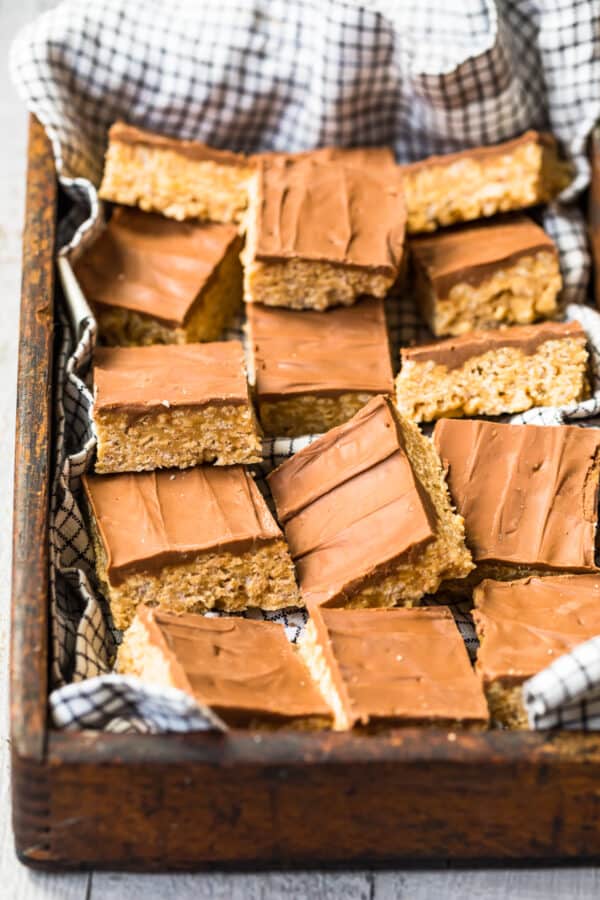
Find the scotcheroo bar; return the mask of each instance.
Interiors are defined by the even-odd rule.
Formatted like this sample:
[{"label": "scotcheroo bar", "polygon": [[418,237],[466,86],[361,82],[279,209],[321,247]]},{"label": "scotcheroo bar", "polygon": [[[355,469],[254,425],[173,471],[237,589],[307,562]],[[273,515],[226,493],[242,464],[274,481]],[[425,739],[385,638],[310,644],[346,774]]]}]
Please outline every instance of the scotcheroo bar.
[{"label": "scotcheroo bar", "polygon": [[253,304],[247,306],[249,335],[253,361],[256,400],[261,425],[267,434],[294,436],[324,432],[347,421],[376,394],[390,394],[394,389],[384,305],[381,299],[365,299],[348,308],[338,308],[322,312],[289,310]]},{"label": "scotcheroo bar", "polygon": [[339,731],[355,727],[372,731],[408,725],[486,727],[488,713],[482,687],[470,663],[464,643],[448,607],[437,606],[414,609],[376,610],[342,610],[313,607],[306,629],[299,643],[301,653],[328,703],[335,712],[335,726]]},{"label": "scotcheroo bar", "polygon": [[255,178],[251,181],[244,260],[244,297],[245,301],[292,308],[323,310],[331,306],[350,305],[363,295],[384,297],[399,275],[404,251],[405,208],[400,169],[395,166],[346,163],[343,157],[327,161],[307,155],[297,158],[272,156],[258,159]]},{"label": "scotcheroo bar", "polygon": [[587,375],[588,353],[586,347],[586,334],[578,322],[516,326],[496,331],[476,332],[426,345],[401,349],[402,367],[396,381],[396,398],[399,412],[418,422],[426,422],[441,418],[480,415],[495,415],[520,412],[536,406],[558,406],[582,401],[589,393]]},{"label": "scotcheroo bar", "polygon": [[119,628],[128,627],[140,603],[159,605],[166,611],[196,612],[214,609],[238,611],[254,606],[269,610],[302,605],[297,590],[292,562],[284,539],[250,474],[241,466],[222,467],[203,466],[184,470],[98,476],[84,475],[83,483],[88,504],[95,552],[97,575],[109,602],[115,625]]},{"label": "scotcheroo bar", "polygon": [[446,470],[451,497],[465,524],[466,541],[477,567],[463,587],[467,590],[483,578],[508,580],[532,574],[555,572],[596,572],[595,553],[600,455],[600,429],[562,426],[511,425],[477,420],[442,419],[435,425],[434,442]]},{"label": "scotcheroo bar", "polygon": [[459,335],[476,329],[491,329],[510,324],[527,324],[543,318],[551,318],[558,313],[557,296],[562,284],[556,247],[548,235],[531,220],[524,216],[516,216],[494,222],[462,227],[414,239],[409,244],[413,263],[416,300],[421,314],[435,335]]},{"label": "scotcheroo bar", "polygon": [[240,309],[242,300],[242,272],[239,257],[242,242],[234,225],[217,223],[179,222],[132,208],[118,207],[100,236],[75,264],[75,273],[97,319],[100,339],[104,344],[125,346],[217,340]]},{"label": "scotcheroo bar", "polygon": [[513,728],[528,728],[528,721],[522,698],[522,684],[578,645],[600,633],[600,578],[596,575],[565,575],[561,576],[534,577],[508,582],[485,580],[475,590],[473,615],[480,644],[475,668],[483,682],[493,723]]},{"label": "scotcheroo bar", "polygon": [[570,183],[572,175],[571,167],[559,159],[555,138],[548,134],[529,131],[517,138],[497,145],[468,149],[455,153],[431,157],[402,167],[404,177],[408,217],[407,229],[410,234],[432,231],[440,227],[493,215],[499,212],[514,211],[550,201]]},{"label": "scotcheroo bar", "polygon": [[294,561],[302,595],[306,603],[348,607],[414,605],[427,593],[434,593],[443,579],[467,576],[473,567],[470,554],[465,547],[463,521],[452,510],[441,464],[430,440],[422,435],[415,424],[397,415],[389,398],[375,397],[347,423],[331,430],[293,456],[267,477]]},{"label": "scotcheroo bar", "polygon": [[178,220],[191,218],[221,222],[240,222],[247,204],[247,184],[254,171],[254,164],[243,154],[212,148],[202,142],[176,139],[117,122],[111,127],[100,194],[103,199],[159,213]]},{"label": "scotcheroo bar", "polygon": [[212,343],[119,348],[97,348],[95,353],[93,418],[97,440],[96,473],[108,473],[174,467],[184,468],[206,462],[222,465],[259,462],[262,457],[262,442],[248,390],[242,345],[236,341]]},{"label": "scotcheroo bar", "polygon": [[199,703],[210,707],[229,727],[253,727],[270,729],[281,727],[301,729],[330,727],[331,712],[294,647],[288,640],[282,624],[231,616],[215,618],[198,615],[178,615],[142,606],[124,637],[118,656],[118,670],[125,674],[132,674],[151,684],[178,688],[193,696]]}]

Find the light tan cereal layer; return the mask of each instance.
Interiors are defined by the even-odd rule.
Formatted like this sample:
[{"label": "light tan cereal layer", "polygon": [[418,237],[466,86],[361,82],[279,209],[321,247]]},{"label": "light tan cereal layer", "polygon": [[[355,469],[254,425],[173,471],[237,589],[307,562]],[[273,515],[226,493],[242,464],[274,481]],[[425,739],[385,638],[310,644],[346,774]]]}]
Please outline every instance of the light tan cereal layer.
[{"label": "light tan cereal layer", "polygon": [[348,392],[335,397],[329,397],[307,394],[276,400],[261,400],[258,404],[260,422],[265,433],[272,436],[298,437],[302,435],[324,433],[335,426],[343,424],[359,411],[373,396],[368,393]]},{"label": "light tan cereal layer", "polygon": [[100,190],[101,198],[123,204],[137,206],[146,211],[155,211],[178,220],[193,218],[222,222],[240,222],[247,205],[247,183],[253,173],[252,167],[220,164],[211,160],[197,160],[168,149],[119,142],[112,140],[106,155],[104,176]]},{"label": "light tan cereal layer", "polygon": [[352,721],[348,715],[334,681],[331,671],[319,640],[316,628],[313,622],[310,618],[298,643],[298,650],[311,675],[312,679],[317,685],[327,704],[334,713],[334,730],[349,730],[352,726]]},{"label": "light tan cereal layer", "polygon": [[558,159],[554,148],[533,140],[495,158],[466,157],[448,163],[404,170],[404,186],[408,213],[407,230],[412,234],[433,231],[439,227],[490,216],[500,212],[518,210],[549,201],[568,185],[571,179],[570,167]]},{"label": "light tan cereal layer", "polygon": [[242,302],[242,271],[238,254],[239,246],[236,242],[219,266],[213,277],[194,303],[184,325],[174,326],[148,315],[119,307],[95,304],[95,311],[100,339],[103,344],[111,346],[138,346],[143,345],[198,342],[218,340],[240,310]]},{"label": "light tan cereal layer", "polygon": [[488,704],[492,726],[498,726],[510,729],[529,729],[528,716],[522,700],[522,686],[511,683],[504,684],[501,680],[484,686],[486,697]]},{"label": "light tan cereal layer", "polygon": [[472,358],[456,369],[450,369],[432,360],[419,361],[405,360],[396,381],[398,410],[416,422],[429,422],[439,418],[481,415],[495,415],[520,412],[536,406],[557,406],[581,401],[590,394],[586,374],[588,356],[584,340],[573,338],[545,341],[532,355],[514,347],[504,347]]},{"label": "light tan cereal layer", "polygon": [[540,319],[554,317],[558,312],[557,296],[562,286],[562,282],[557,257],[551,253],[543,251],[517,259],[513,264],[498,268],[487,280],[475,285],[464,282],[453,285],[446,298],[437,297],[431,282],[417,270],[415,289],[419,306],[422,314],[433,333],[438,336],[458,336],[473,330],[497,328],[507,324],[528,324]]},{"label": "light tan cereal layer", "polygon": [[161,468],[185,468],[204,463],[223,465],[260,462],[262,458],[262,442],[254,413],[250,405],[214,405],[197,408],[173,407],[158,411],[154,409],[136,416],[123,412],[108,410],[94,412],[94,423],[98,441],[95,471],[100,474],[137,471],[149,471]]}]

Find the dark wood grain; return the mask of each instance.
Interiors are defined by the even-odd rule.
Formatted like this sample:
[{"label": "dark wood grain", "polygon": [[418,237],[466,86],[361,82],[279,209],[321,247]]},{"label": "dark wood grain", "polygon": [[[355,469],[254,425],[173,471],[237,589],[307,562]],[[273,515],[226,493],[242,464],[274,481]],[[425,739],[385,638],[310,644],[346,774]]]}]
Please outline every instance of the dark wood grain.
[{"label": "dark wood grain", "polygon": [[54,247],[56,204],[56,181],[50,145],[40,124],[31,118],[29,137],[29,159],[23,247],[23,265],[16,426],[13,554],[11,665],[11,735],[13,752],[28,759],[41,760],[44,750],[47,695],[48,573],[48,533],[50,421],[54,286]]},{"label": "dark wood grain", "polygon": [[547,859],[594,857],[600,854],[600,738],[580,735],[549,739],[543,735],[507,733],[461,734],[411,729],[387,738],[361,738],[350,735],[293,734],[168,737],[51,734],[46,790],[32,790],[48,808],[44,819],[33,797],[23,816],[37,839],[30,842],[26,857],[29,864],[143,870],[264,867],[382,864],[438,860]]},{"label": "dark wood grain", "polygon": [[426,729],[402,729],[387,737],[363,737],[353,734],[251,733],[138,736],[48,731],[46,723],[48,594],[47,545],[49,414],[53,302],[53,251],[56,196],[50,147],[34,121],[31,130],[23,283],[15,511],[15,555],[12,658],[13,814],[17,850],[22,861],[37,868],[115,868],[143,870],[385,864],[453,859],[457,861],[595,859],[600,857],[600,735],[499,732],[449,732]]}]

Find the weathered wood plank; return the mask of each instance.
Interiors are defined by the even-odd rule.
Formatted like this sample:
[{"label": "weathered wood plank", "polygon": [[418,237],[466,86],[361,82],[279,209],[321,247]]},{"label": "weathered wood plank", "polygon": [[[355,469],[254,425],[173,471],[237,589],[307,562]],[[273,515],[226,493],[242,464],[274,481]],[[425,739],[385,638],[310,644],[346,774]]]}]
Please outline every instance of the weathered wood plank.
[{"label": "weathered wood plank", "polygon": [[511,869],[418,871],[406,873],[380,872],[375,877],[373,900],[433,900],[439,898],[446,900],[506,900],[549,900],[553,898],[567,898],[571,900],[594,900],[600,896],[600,870],[596,868],[569,868],[550,869]]},{"label": "weathered wood plank", "polygon": [[367,873],[343,873],[300,872],[296,873],[183,875],[126,875],[117,873],[93,874],[89,900],[134,900],[154,898],[165,900],[281,900],[285,898],[292,900],[370,900],[372,893],[372,877]]}]

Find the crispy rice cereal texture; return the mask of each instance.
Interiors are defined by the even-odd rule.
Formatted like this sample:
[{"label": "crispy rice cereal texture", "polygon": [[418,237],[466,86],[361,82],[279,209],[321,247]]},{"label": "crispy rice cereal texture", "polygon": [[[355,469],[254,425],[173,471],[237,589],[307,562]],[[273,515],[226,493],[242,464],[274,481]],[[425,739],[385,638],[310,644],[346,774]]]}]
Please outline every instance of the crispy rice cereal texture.
[{"label": "crispy rice cereal texture", "polygon": [[408,216],[406,229],[412,234],[432,231],[458,222],[469,221],[507,211],[518,210],[549,201],[568,185],[571,179],[571,168],[559,160],[554,142],[545,142],[532,132],[495,153],[491,152],[482,157],[465,152],[449,156],[447,160],[438,156],[425,165],[419,164],[403,167]]},{"label": "crispy rice cereal texture", "polygon": [[496,415],[521,412],[536,406],[557,406],[578,402],[589,396],[589,385],[586,375],[588,357],[584,337],[545,341],[533,354],[525,353],[516,347],[503,347],[469,359],[461,367],[449,368],[432,360],[419,361],[405,360],[396,381],[397,405],[400,412],[417,422],[429,422],[440,418],[482,415]]}]

